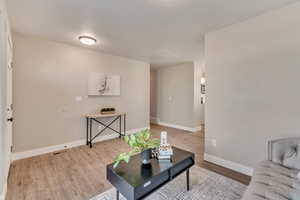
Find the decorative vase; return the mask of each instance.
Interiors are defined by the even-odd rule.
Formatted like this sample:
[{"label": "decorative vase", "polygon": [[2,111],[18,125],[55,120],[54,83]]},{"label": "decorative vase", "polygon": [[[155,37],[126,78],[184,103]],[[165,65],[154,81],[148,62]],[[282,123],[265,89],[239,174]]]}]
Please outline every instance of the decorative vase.
[{"label": "decorative vase", "polygon": [[150,164],[144,165],[146,164],[142,164],[140,168],[141,168],[141,176],[145,179],[151,178],[153,174],[152,167],[152,165]]},{"label": "decorative vase", "polygon": [[140,155],[142,163],[145,165],[147,165],[151,163],[151,149],[148,149],[142,152],[141,153]]}]

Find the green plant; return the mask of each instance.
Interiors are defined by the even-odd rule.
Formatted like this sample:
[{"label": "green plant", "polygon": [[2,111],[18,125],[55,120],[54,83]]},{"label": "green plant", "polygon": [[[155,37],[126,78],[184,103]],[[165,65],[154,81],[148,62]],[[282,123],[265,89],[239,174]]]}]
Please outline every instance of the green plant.
[{"label": "green plant", "polygon": [[130,146],[131,150],[130,152],[122,153],[115,158],[114,163],[114,168],[116,168],[119,164],[121,161],[125,161],[127,164],[130,160],[130,157],[135,154],[138,153],[145,151],[145,150],[154,148],[158,147],[160,143],[158,139],[154,139],[151,137],[151,133],[149,129],[145,129],[137,133],[127,136],[124,137],[124,141]]}]

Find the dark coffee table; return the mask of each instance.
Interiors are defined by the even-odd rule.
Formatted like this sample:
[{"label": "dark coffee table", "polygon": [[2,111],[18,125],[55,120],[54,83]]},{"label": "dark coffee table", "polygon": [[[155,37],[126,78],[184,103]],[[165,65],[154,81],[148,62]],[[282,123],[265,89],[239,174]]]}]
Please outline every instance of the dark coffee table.
[{"label": "dark coffee table", "polygon": [[193,166],[195,162],[195,157],[194,153],[190,152],[174,147],[173,148],[173,154],[171,162],[161,162],[156,159],[151,159],[151,165],[147,166],[142,165],[139,155],[133,156],[128,164],[123,162],[116,168],[114,170],[113,164],[107,165],[107,180],[115,187],[117,191],[116,195],[116,199],[119,200],[119,192],[128,200],[139,200],[144,198],[164,185],[169,182],[174,178],[186,171],[187,186],[187,190],[189,190],[189,168]]}]

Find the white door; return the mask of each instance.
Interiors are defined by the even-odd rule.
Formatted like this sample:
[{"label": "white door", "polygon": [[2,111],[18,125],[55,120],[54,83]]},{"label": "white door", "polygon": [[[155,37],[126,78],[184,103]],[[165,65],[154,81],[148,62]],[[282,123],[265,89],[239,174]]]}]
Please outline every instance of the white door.
[{"label": "white door", "polygon": [[6,102],[5,98],[5,94],[6,92],[3,86],[5,85],[6,87],[6,82],[4,66],[4,55],[5,49],[3,49],[4,45],[3,38],[4,33],[3,18],[1,7],[0,8],[0,155],[1,153],[0,160],[0,197],[1,199],[3,185],[5,176],[4,170],[5,166],[1,164],[5,162],[4,149],[4,135],[3,131],[5,130],[6,120],[5,106]]},{"label": "white door", "polygon": [[6,113],[5,119],[3,140],[4,166],[4,173],[5,177],[4,178],[8,175],[11,158],[12,135],[13,112],[12,99],[12,43],[9,29],[7,21],[3,15],[0,15],[0,38],[1,42],[0,43],[0,48],[4,51],[1,51],[1,64],[4,69],[1,75],[1,80],[2,78],[1,84],[3,84],[2,97],[2,102],[5,108]]},{"label": "white door", "polygon": [[[13,59],[13,46],[10,33],[8,32],[7,32],[6,36],[7,48],[7,64],[6,62],[7,70],[7,96],[7,107],[6,105],[7,113],[7,127],[6,125],[7,133],[6,131],[7,139],[7,148],[6,146],[7,152],[7,159],[8,159],[6,163],[8,163],[7,169],[7,173],[8,172],[11,159],[12,143],[12,139],[13,117]],[[7,29],[8,30],[8,26]]]}]

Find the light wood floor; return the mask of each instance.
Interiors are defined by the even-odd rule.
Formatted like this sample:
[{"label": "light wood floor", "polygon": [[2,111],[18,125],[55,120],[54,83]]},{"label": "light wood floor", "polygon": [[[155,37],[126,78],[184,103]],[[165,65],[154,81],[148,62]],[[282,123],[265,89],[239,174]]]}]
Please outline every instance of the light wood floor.
[{"label": "light wood floor", "polygon": [[[112,187],[106,180],[106,165],[112,162],[115,156],[120,153],[128,150],[127,146],[120,138],[108,141],[98,143],[91,149],[86,146],[82,146],[59,152],[16,161],[11,165],[8,187],[7,200],[87,200],[92,197],[103,192]],[[175,129],[152,125],[151,130],[155,137],[159,137],[160,131],[164,130],[168,131],[168,138],[171,144],[196,153],[196,163],[200,166],[232,178],[243,183],[248,184],[250,179],[249,177],[215,165],[207,162],[203,161],[204,145],[204,133],[200,132],[192,133]]]}]

